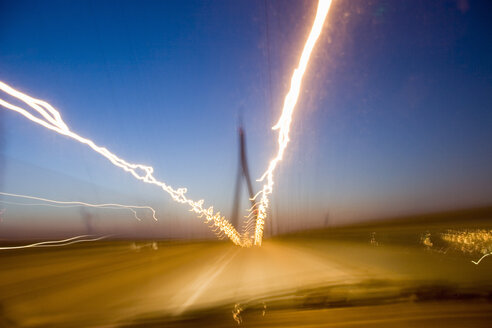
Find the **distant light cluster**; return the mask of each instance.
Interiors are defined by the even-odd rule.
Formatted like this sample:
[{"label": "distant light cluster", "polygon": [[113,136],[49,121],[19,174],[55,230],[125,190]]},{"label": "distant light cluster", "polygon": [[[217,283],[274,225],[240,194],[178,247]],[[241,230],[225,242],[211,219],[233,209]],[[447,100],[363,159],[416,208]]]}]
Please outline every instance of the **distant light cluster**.
[{"label": "distant light cluster", "polygon": [[492,230],[479,229],[477,230],[465,230],[461,231],[455,230],[449,230],[448,232],[441,234],[441,238],[445,241],[449,243],[452,247],[465,253],[479,253],[483,255],[478,261],[472,261],[473,263],[478,265],[484,258],[492,254]]}]

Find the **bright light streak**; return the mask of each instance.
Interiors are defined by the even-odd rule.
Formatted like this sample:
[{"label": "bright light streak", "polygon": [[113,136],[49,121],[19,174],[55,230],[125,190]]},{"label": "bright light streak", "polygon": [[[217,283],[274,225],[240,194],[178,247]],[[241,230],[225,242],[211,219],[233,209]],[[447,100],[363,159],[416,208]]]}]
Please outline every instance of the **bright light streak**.
[{"label": "bright light streak", "polygon": [[199,217],[204,218],[207,223],[213,223],[220,231],[224,233],[236,244],[242,246],[250,246],[251,242],[249,239],[243,239],[231,224],[218,212],[215,213],[213,207],[206,209],[203,206],[204,200],[194,201],[184,196],[188,189],[184,188],[174,189],[163,182],[156,179],[153,175],[153,167],[141,164],[136,164],[130,163],[119,157],[104,147],[98,146],[91,140],[83,137],[71,131],[62,119],[60,113],[52,106],[46,102],[29,96],[0,81],[0,89],[9,95],[25,103],[40,116],[36,116],[26,109],[10,103],[0,98],[0,105],[4,107],[20,114],[32,121],[46,128],[71,138],[81,143],[86,145],[107,159],[113,164],[129,173],[135,178],[146,183],[156,185],[169,194],[173,200],[180,203],[189,205],[191,211],[196,213]]},{"label": "bright light streak", "polygon": [[[139,218],[135,209],[147,209],[151,211],[153,219],[157,222],[156,214],[155,210],[149,206],[127,205],[110,203],[106,204],[94,204],[76,201],[59,201],[38,197],[1,192],[0,191],[0,195],[4,195],[6,196],[27,199],[37,200],[49,203],[58,204],[62,206],[47,204],[35,204],[15,203],[11,203],[10,204],[30,206],[47,206],[63,208],[70,207],[74,207],[83,206],[96,208],[117,209],[126,209],[132,212],[134,216],[137,220],[141,221],[141,219]],[[5,201],[0,201],[0,202],[5,203],[9,203]]]},{"label": "bright light streak", "polygon": [[[140,181],[158,186],[170,195],[174,201],[189,205],[191,211],[196,213],[200,217],[205,218],[205,223],[212,223],[218,230],[226,235],[236,244],[242,246],[251,246],[251,241],[246,233],[242,236],[235,229],[219,212],[214,212],[213,206],[207,209],[203,207],[204,200],[194,201],[185,196],[187,189],[183,188],[174,189],[163,182],[156,179],[153,175],[154,169],[150,166],[139,164],[130,163],[119,157],[104,147],[98,146],[91,140],[74,133],[63,121],[59,112],[47,102],[31,97],[19,91],[0,81],[0,90],[28,105],[38,116],[34,115],[30,111],[0,99],[0,105],[15,112],[44,127],[71,138],[89,147],[107,159],[114,165],[124,170]],[[259,181],[263,181],[266,177],[266,182],[261,190],[254,198],[260,197],[254,237],[254,244],[260,246],[263,238],[263,230],[269,203],[268,195],[272,193],[274,182],[273,178],[278,162],[282,160],[284,152],[289,141],[289,133],[294,109],[298,99],[303,76],[313,49],[320,34],[332,2],[332,0],[319,0],[316,16],[310,33],[302,52],[298,67],[294,71],[291,81],[291,87],[285,98],[281,116],[273,130],[279,130],[277,155],[271,160],[267,169]]]},{"label": "bright light streak", "polygon": [[301,55],[298,67],[294,71],[291,81],[290,89],[285,98],[281,115],[279,121],[274,125],[272,129],[279,130],[278,143],[278,152],[276,157],[271,160],[267,169],[263,175],[258,181],[263,181],[266,177],[266,182],[261,191],[253,198],[256,199],[260,196],[254,241],[254,245],[261,245],[264,225],[267,214],[267,210],[269,203],[268,195],[272,193],[274,182],[274,172],[277,166],[278,162],[282,160],[284,152],[289,141],[289,133],[294,109],[298,99],[303,76],[310,58],[313,49],[320,34],[331,5],[332,0],[320,0],[318,6],[316,16],[312,28]]},{"label": "bright light streak", "polygon": [[8,250],[21,249],[41,247],[58,247],[65,246],[78,243],[96,241],[104,239],[110,236],[110,235],[103,236],[95,238],[83,239],[80,238],[88,237],[91,235],[82,235],[60,240],[46,241],[25,245],[18,246],[0,247],[0,250]]},{"label": "bright light streak", "polygon": [[473,261],[473,259],[471,262],[476,265],[479,265],[482,260],[486,257],[492,255],[492,253],[488,253],[484,255],[477,261]]}]

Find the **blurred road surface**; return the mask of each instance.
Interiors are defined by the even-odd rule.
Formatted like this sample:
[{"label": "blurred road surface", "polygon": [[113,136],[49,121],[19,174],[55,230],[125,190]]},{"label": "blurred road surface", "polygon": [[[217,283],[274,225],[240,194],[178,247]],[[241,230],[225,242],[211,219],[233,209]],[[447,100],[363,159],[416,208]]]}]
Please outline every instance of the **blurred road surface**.
[{"label": "blurred road surface", "polygon": [[471,264],[470,259],[458,254],[431,250],[416,246],[394,245],[375,245],[368,242],[329,241],[305,238],[266,240],[262,248],[242,249],[225,242],[210,242],[196,243],[107,241],[61,248],[16,250],[0,252],[0,327],[106,327],[129,326],[148,327],[205,325],[202,319],[212,326],[235,327],[240,320],[244,326],[318,326],[323,323],[330,327],[370,325],[370,321],[377,326],[401,326],[405,323],[421,327],[436,321],[449,322],[446,326],[453,327],[464,320],[478,325],[491,323],[492,259],[478,266]]}]

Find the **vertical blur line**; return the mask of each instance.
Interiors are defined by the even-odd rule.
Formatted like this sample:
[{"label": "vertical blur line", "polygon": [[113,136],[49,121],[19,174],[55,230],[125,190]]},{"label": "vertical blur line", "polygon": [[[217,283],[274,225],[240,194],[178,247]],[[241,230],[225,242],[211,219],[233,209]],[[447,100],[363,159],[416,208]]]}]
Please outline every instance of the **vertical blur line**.
[{"label": "vertical blur line", "polygon": [[[4,151],[6,143],[5,125],[5,121],[6,117],[5,110],[0,109],[0,190],[3,190],[5,179],[6,163],[5,161],[6,155]],[[14,6],[14,3],[10,1],[4,1],[0,0],[0,54],[2,51],[2,45],[6,34],[8,30],[8,26],[11,21],[10,17],[12,12],[11,6]],[[0,69],[2,69],[1,65]]]},{"label": "vertical blur line", "polygon": [[[271,56],[270,33],[269,18],[268,11],[269,5],[266,0],[264,0],[265,24],[266,47],[267,53],[268,77],[268,110],[273,110],[273,105],[272,96],[273,98],[272,87]],[[273,215],[270,215],[268,226],[270,233],[270,237],[274,237],[273,228]]]},{"label": "vertical blur line", "polygon": [[5,160],[4,147],[6,140],[5,141],[4,124],[5,114],[3,110],[0,110],[0,190],[3,190],[4,175],[5,169]]}]

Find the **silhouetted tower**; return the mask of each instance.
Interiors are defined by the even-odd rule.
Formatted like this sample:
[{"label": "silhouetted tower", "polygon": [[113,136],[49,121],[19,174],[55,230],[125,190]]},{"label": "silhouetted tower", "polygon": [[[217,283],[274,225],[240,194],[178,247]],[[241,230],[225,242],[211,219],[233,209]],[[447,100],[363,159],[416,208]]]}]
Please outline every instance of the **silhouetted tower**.
[{"label": "silhouetted tower", "polygon": [[83,207],[81,207],[80,211],[81,217],[86,229],[86,234],[89,235],[94,235],[93,216],[92,214]]},{"label": "silhouetted tower", "polygon": [[[238,170],[235,188],[233,211],[231,217],[231,222],[236,229],[239,230],[239,209],[240,203],[241,189],[243,178],[246,182],[247,188],[248,188],[249,198],[252,199],[255,194],[252,185],[248,165],[246,152],[245,135],[244,130],[240,122],[238,131],[239,133],[239,155]],[[251,206],[254,206],[255,201],[251,200]]]}]

